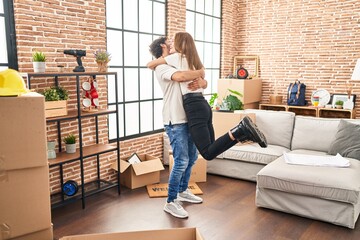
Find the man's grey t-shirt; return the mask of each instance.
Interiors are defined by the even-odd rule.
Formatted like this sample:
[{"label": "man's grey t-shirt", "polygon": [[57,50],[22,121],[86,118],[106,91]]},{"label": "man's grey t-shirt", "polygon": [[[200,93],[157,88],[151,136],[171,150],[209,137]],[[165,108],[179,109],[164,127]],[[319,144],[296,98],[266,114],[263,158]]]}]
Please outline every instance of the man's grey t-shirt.
[{"label": "man's grey t-shirt", "polygon": [[166,64],[163,64],[156,67],[155,72],[157,78],[164,95],[163,100],[163,110],[162,112],[164,125],[186,123],[187,121],[186,115],[183,107],[183,103],[182,96],[179,83],[171,80],[172,75],[178,70]]}]

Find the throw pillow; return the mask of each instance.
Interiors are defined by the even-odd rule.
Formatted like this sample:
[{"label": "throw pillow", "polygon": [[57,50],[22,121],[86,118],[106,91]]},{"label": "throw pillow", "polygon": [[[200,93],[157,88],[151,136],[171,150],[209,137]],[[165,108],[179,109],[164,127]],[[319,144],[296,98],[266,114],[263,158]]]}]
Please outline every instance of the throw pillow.
[{"label": "throw pillow", "polygon": [[360,125],[358,124],[351,123],[347,121],[343,120],[341,120],[338,127],[338,131],[335,136],[335,140],[331,143],[328,153],[332,155],[336,155],[338,152],[341,156],[345,157],[347,157],[354,158],[360,160]]}]

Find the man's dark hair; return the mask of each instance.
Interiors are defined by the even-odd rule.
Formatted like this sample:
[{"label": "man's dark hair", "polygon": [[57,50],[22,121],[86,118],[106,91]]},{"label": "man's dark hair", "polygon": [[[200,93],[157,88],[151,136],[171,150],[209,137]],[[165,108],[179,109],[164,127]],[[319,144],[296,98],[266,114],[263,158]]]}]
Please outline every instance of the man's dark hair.
[{"label": "man's dark hair", "polygon": [[153,41],[149,47],[149,50],[152,55],[156,58],[158,58],[162,56],[162,49],[161,44],[165,44],[165,42],[167,39],[167,37],[159,37],[159,38]]}]

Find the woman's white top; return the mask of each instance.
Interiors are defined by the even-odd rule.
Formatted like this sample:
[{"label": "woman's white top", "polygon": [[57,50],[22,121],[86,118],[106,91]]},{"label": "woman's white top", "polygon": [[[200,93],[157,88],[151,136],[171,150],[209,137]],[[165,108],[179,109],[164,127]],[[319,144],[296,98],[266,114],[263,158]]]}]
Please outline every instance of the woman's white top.
[{"label": "woman's white top", "polygon": [[[179,70],[186,71],[190,70],[187,61],[184,55],[182,58],[180,53],[175,53],[169,55],[164,58],[167,64],[172,66]],[[188,89],[188,85],[191,81],[189,82],[180,82],[180,84],[182,95],[184,95],[188,93],[192,93],[199,92],[203,93],[204,89],[202,88],[199,89],[195,91],[192,91]]]}]

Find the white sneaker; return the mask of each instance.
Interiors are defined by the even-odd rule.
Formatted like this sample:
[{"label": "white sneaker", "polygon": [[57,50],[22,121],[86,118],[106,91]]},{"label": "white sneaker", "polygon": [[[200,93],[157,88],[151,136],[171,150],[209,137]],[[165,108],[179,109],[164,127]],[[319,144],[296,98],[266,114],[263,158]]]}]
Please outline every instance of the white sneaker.
[{"label": "white sneaker", "polygon": [[193,203],[202,203],[203,201],[203,199],[199,197],[194,195],[188,188],[187,190],[178,194],[178,198],[176,198],[180,201],[183,201]]},{"label": "white sneaker", "polygon": [[173,202],[168,203],[167,201],[164,207],[164,211],[174,216],[174,217],[181,218],[187,218],[188,216],[188,215],[187,211],[183,208],[178,200],[173,201],[175,202]]}]

